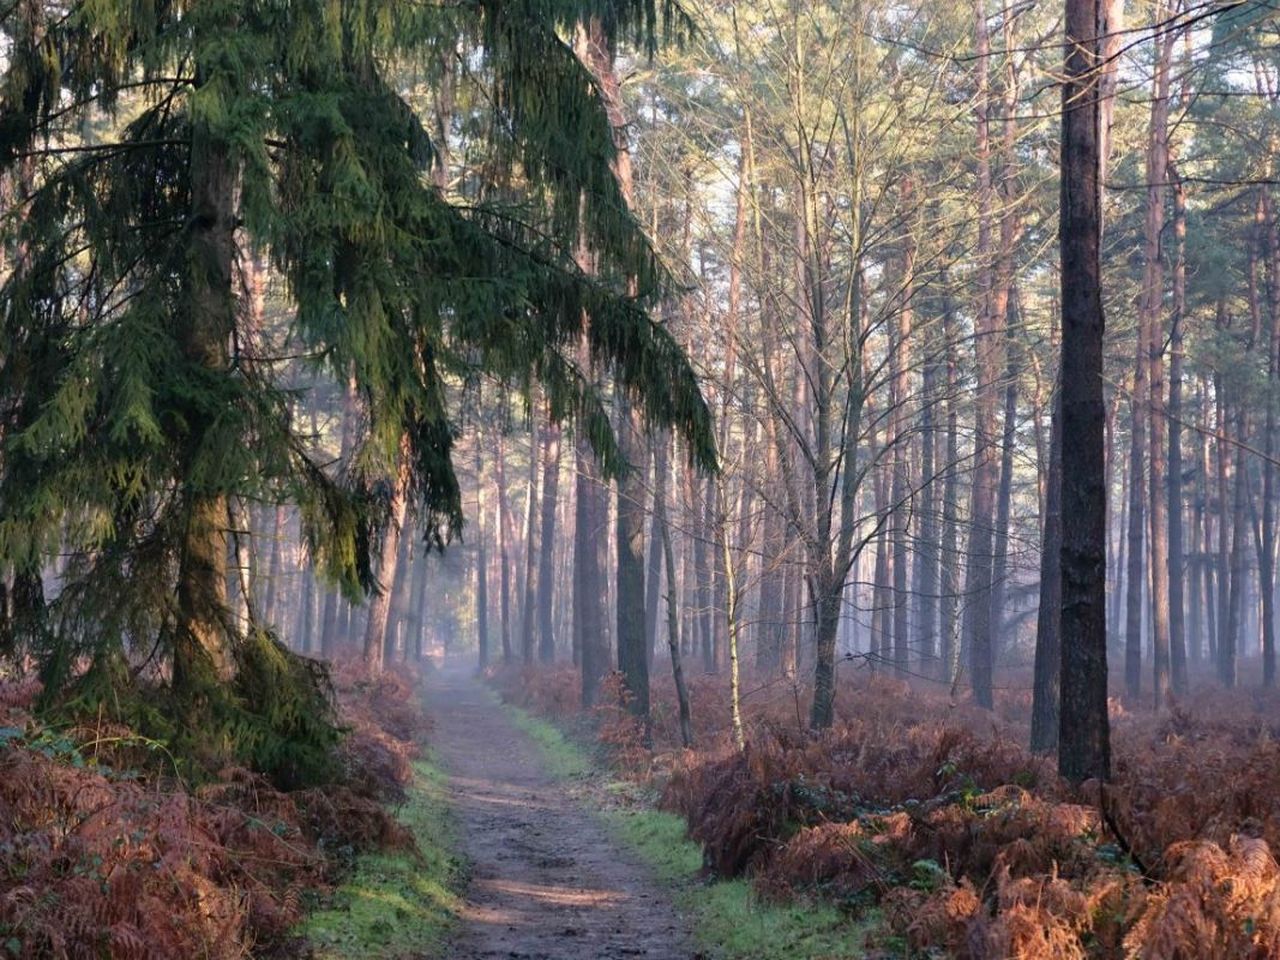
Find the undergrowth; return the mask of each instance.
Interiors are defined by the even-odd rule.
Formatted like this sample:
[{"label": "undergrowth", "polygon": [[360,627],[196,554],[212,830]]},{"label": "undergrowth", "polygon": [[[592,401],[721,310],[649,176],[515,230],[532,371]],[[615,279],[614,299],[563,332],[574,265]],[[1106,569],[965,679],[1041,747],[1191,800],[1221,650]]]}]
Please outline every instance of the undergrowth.
[{"label": "undergrowth", "polygon": [[76,725],[50,727],[32,712],[41,687],[31,680],[0,679],[0,953],[15,957],[86,957],[235,960],[253,955],[297,955],[296,926],[317,893],[338,882],[362,857],[379,851],[415,860],[421,856],[410,828],[390,815],[384,805],[408,799],[426,726],[412,678],[394,674],[371,678],[356,663],[334,667],[335,709],[348,733],[326,761],[332,777],[322,785],[290,790],[243,766],[227,765],[189,778],[189,765],[166,743],[102,715]]},{"label": "undergrowth", "polygon": [[690,925],[701,947],[718,960],[820,960],[837,956],[861,956],[867,934],[865,923],[853,922],[836,908],[823,904],[790,905],[766,902],[746,881],[713,879],[703,875],[703,857],[698,845],[687,837],[683,818],[654,808],[652,792],[634,783],[613,778],[594,761],[587,748],[552,723],[508,703],[508,709],[516,725],[536,741],[551,771],[560,778],[590,779],[602,799],[600,815],[612,833],[671,890],[676,906],[691,919]]},{"label": "undergrowth", "polygon": [[[993,713],[879,675],[842,682],[838,698],[840,724],[818,735],[803,729],[807,694],[790,682],[748,677],[747,749],[736,751],[729,736],[725,683],[720,677],[692,678],[696,751],[678,748],[673,692],[660,678],[654,685],[654,751],[628,741],[618,702],[597,711],[597,743],[623,775],[660,793],[667,819],[646,810],[621,812],[618,829],[659,872],[680,877],[697,868],[717,881],[701,888],[703,936],[732,955],[765,956],[741,945],[762,937],[792,911],[814,932],[830,918],[841,935],[861,930],[867,942],[827,944],[809,955],[990,960],[1256,960],[1280,956],[1280,783],[1280,694],[1251,691],[1205,691],[1162,714],[1129,714],[1113,703],[1114,784],[1072,787],[1059,780],[1050,764],[1024,750],[1030,706],[1026,695],[1003,692]],[[495,677],[509,699],[562,723],[576,712],[577,673],[560,669]],[[735,914],[741,902],[770,904],[767,922]],[[687,829],[692,849],[678,852]]]}]

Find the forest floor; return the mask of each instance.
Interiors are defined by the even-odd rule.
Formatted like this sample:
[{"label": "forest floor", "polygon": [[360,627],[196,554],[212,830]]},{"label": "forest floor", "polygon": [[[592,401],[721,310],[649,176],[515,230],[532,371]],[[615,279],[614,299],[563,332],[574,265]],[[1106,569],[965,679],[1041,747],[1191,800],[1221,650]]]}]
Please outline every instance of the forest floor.
[{"label": "forest floor", "polygon": [[627,960],[644,957],[677,960],[698,956],[681,916],[648,869],[620,847],[590,807],[590,798],[557,775],[535,743],[467,666],[448,666],[428,680],[427,694],[434,720],[433,750],[447,772],[458,837],[458,854],[468,862],[469,874],[457,936],[447,955],[454,960],[575,960]]}]

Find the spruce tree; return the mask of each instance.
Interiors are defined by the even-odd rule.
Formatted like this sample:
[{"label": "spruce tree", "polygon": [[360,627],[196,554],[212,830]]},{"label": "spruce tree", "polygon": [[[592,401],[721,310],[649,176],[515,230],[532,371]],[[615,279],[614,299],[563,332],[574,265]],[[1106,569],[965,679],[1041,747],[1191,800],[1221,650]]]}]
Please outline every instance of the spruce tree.
[{"label": "spruce tree", "polygon": [[[25,188],[2,223],[8,268],[0,298],[0,571],[28,583],[59,553],[68,558],[55,598],[39,599],[32,649],[41,657],[49,702],[98,703],[296,779],[313,773],[331,741],[321,671],[288,653],[263,624],[241,630],[226,604],[229,514],[238,500],[298,504],[311,557],[354,599],[368,588],[402,448],[420,529],[437,548],[459,532],[462,519],[448,383],[484,375],[525,390],[538,381],[557,420],[574,418],[610,474],[624,466],[602,399],[574,361],[579,338],[652,424],[676,428],[703,466],[714,459],[708,413],[682,349],[646,312],[666,286],[662,267],[624,203],[610,166],[615,142],[594,81],[561,37],[579,21],[600,18],[612,43],[625,39],[651,52],[679,11],[656,11],[651,0],[482,0],[447,9],[392,0],[104,0],[76,3],[24,0],[8,17],[10,49],[0,87],[0,179],[25,170]],[[355,384],[363,414],[347,470],[329,471],[291,416],[294,398],[271,363],[249,349],[243,264],[249,256],[268,256],[293,308],[289,341],[327,377]],[[430,176],[440,152],[431,119],[396,87],[401,70],[431,76],[453,51],[485,91],[486,176],[508,188],[466,203],[447,195]],[[123,697],[138,676],[158,681],[175,709],[160,711],[154,698]],[[592,276],[577,268],[572,254],[583,247],[595,253]]]}]

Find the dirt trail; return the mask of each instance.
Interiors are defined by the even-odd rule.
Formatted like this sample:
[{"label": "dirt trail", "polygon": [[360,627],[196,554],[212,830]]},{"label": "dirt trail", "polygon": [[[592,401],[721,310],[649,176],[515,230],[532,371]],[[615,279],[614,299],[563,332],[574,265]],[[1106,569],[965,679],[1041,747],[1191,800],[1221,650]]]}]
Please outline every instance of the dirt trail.
[{"label": "dirt trail", "polygon": [[689,960],[696,957],[679,916],[643,868],[613,843],[596,820],[565,784],[557,782],[545,769],[537,745],[514,726],[486,689],[463,668],[448,668],[433,677],[429,687],[430,711],[434,720],[433,746],[449,774],[462,851],[472,866],[462,928],[447,954],[450,960],[618,960],[638,958]]}]

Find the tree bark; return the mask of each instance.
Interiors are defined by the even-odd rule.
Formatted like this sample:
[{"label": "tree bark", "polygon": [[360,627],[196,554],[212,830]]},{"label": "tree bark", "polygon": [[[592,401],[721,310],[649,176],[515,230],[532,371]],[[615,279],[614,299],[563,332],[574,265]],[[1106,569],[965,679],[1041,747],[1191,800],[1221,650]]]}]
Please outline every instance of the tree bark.
[{"label": "tree bark", "polygon": [[667,575],[666,607],[667,615],[667,641],[677,698],[682,745],[687,749],[693,747],[690,704],[683,670],[680,641],[680,625],[677,600],[679,588],[675,570],[674,555],[667,515],[666,497],[655,497],[654,513],[660,533]]},{"label": "tree bark", "polygon": [[498,526],[501,591],[501,634],[503,663],[509,665],[513,659],[513,620],[510,552],[514,539],[505,468],[505,444],[503,435],[499,434],[497,441],[496,481],[497,485]]},{"label": "tree bark", "polygon": [[[914,278],[916,247],[913,234],[909,232],[903,256],[903,276],[897,314],[897,327],[890,360],[892,381],[893,461],[891,504],[891,535],[893,554],[893,658],[895,673],[904,677],[909,669],[910,649],[908,606],[909,598],[908,522],[910,513],[908,505],[911,485],[908,440],[909,430],[908,401],[911,360],[910,351],[913,321]],[[904,200],[911,202],[912,192],[908,179],[902,189]]]},{"label": "tree bark", "polygon": [[[1164,707],[1170,683],[1170,604],[1168,475],[1166,471],[1167,431],[1164,390],[1163,271],[1160,240],[1163,231],[1166,182],[1168,178],[1168,121],[1170,82],[1170,62],[1175,34],[1167,29],[1156,39],[1156,62],[1147,158],[1147,203],[1144,244],[1146,265],[1143,295],[1143,319],[1148,388],[1147,409],[1150,461],[1149,470],[1151,630],[1154,674],[1152,694],[1156,711]],[[1156,22],[1164,21],[1165,3],[1157,3]]]},{"label": "tree bark", "polygon": [[542,459],[541,508],[541,530],[539,536],[539,572],[537,580],[538,636],[538,652],[540,663],[549,664],[555,660],[555,636],[553,624],[553,599],[555,584],[554,561],[556,511],[558,502],[561,444],[561,431],[559,425],[551,422],[549,413],[544,430],[544,442]]},{"label": "tree bark", "polygon": [[476,542],[476,598],[477,656],[478,668],[482,671],[488,667],[489,661],[488,556],[487,550],[488,532],[486,528],[487,513],[485,500],[486,484],[483,456],[478,453],[476,468],[477,491]]},{"label": "tree bark", "polygon": [[539,474],[539,460],[544,444],[540,437],[541,432],[536,417],[530,427],[528,491],[526,506],[525,567],[525,583],[521,619],[521,660],[526,667],[533,665],[537,638],[537,601],[540,585],[538,581],[541,552],[540,535],[541,531],[538,488]]},{"label": "tree bark", "polygon": [[[1173,307],[1171,319],[1168,417],[1168,522],[1169,636],[1173,691],[1180,696],[1188,691],[1185,610],[1186,563],[1184,553],[1184,528],[1182,433],[1183,322],[1186,306],[1186,228],[1185,192],[1171,160],[1168,166],[1168,174],[1173,186],[1174,204],[1174,233],[1176,248],[1173,283]],[[1193,581],[1192,594],[1198,593]],[[1198,623],[1193,623],[1193,629],[1198,629]]]},{"label": "tree bark", "polygon": [[1031,748],[1036,753],[1050,753],[1058,747],[1060,695],[1062,579],[1061,575],[1062,523],[1062,480],[1061,389],[1054,390],[1045,514],[1042,530],[1039,599],[1034,667]]},{"label": "tree bark", "polygon": [[954,308],[946,275],[942,278],[944,301],[942,312],[942,326],[945,349],[947,413],[945,443],[945,463],[943,477],[939,629],[940,633],[940,677],[950,684],[955,681],[958,670],[957,641],[960,577],[958,505],[959,465],[959,365],[956,341]]},{"label": "tree bark", "polygon": [[[1001,454],[1000,480],[997,492],[995,538],[993,554],[990,624],[995,652],[999,651],[1004,640],[1003,631],[1007,590],[1009,541],[1016,428],[1018,385],[1018,373],[1010,339],[1006,338],[1007,361]],[[1010,294],[1010,303],[1016,303],[1016,287]]]},{"label": "tree bark", "polygon": [[666,497],[666,484],[668,469],[668,446],[665,435],[649,438],[650,456],[653,466],[653,478],[652,487],[655,507],[651,514],[646,563],[646,646],[651,668],[656,651],[659,629],[658,609],[661,591],[661,579],[663,558],[658,512],[655,504]]},{"label": "tree bark", "polygon": [[619,398],[619,440],[629,465],[627,472],[617,481],[617,510],[616,517],[618,558],[616,575],[617,591],[617,662],[630,696],[628,708],[642,723],[646,743],[650,740],[649,661],[646,647],[644,589],[644,497],[643,450],[639,434],[641,427],[639,418],[624,399]]},{"label": "tree bark", "polygon": [[[182,350],[188,362],[211,371],[226,371],[230,365],[229,346],[236,308],[233,284],[237,219],[235,208],[238,172],[230,144],[217,137],[205,121],[193,122],[190,147],[191,216],[187,226],[188,247],[185,285],[190,311],[180,322]],[[173,687],[191,697],[203,682],[225,683],[234,675],[234,658],[227,623],[227,497],[190,484],[185,492],[183,527],[178,561],[177,604],[173,654]],[[207,439],[208,427],[197,417],[184,455],[188,477]],[[197,65],[197,87],[213,84],[204,65]]]},{"label": "tree bark", "polygon": [[996,283],[993,267],[991,235],[992,209],[992,189],[989,114],[989,67],[990,47],[985,0],[975,0],[974,11],[976,45],[977,87],[975,110],[977,125],[978,236],[976,254],[979,263],[981,299],[975,310],[974,337],[977,383],[974,404],[974,447],[965,589],[966,602],[962,640],[968,653],[970,680],[975,702],[986,710],[993,707],[992,674],[994,652],[990,619],[991,605],[994,513],[998,466],[991,429],[997,418],[996,390],[1000,373],[995,313]]},{"label": "tree bark", "polygon": [[1059,238],[1062,317],[1062,510],[1074,522],[1063,525],[1061,560],[1062,587],[1061,640],[1061,705],[1059,739],[1059,773],[1071,781],[1110,778],[1110,734],[1107,706],[1106,579],[1106,502],[1104,448],[1103,340],[1105,323],[1101,295],[1100,237],[1101,229],[1099,38],[1110,32],[1096,0],[1066,0],[1066,57],[1063,96]]},{"label": "tree bark", "polygon": [[407,496],[409,477],[409,462],[408,435],[402,435],[399,446],[395,478],[393,478],[388,518],[380,549],[377,575],[378,581],[370,601],[364,639],[363,653],[365,662],[372,673],[381,673],[385,663],[385,640],[393,589],[396,579],[401,534],[407,510]]}]

